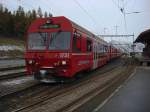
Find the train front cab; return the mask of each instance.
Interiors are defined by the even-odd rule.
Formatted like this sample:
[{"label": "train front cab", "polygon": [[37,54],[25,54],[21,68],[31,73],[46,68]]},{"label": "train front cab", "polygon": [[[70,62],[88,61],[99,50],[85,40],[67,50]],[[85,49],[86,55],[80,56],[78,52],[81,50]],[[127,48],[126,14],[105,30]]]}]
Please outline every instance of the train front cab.
[{"label": "train front cab", "polygon": [[27,42],[26,46],[25,58],[26,60],[27,74],[33,75],[39,80],[43,78],[48,79],[52,77],[50,76],[71,77],[72,73],[72,71],[71,66],[72,68],[71,58],[72,34],[72,30],[70,22],[68,22],[64,17],[60,17],[58,18],[52,18],[38,19],[33,22],[29,28],[27,33],[27,37],[26,42]]}]

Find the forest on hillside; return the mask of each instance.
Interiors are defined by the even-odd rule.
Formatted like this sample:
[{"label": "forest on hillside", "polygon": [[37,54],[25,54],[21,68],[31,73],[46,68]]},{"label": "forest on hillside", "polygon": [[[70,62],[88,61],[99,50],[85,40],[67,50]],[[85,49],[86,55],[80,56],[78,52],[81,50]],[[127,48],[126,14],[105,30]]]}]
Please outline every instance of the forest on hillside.
[{"label": "forest on hillside", "polygon": [[16,11],[13,11],[13,12],[9,10],[9,9],[5,7],[1,4],[0,5],[0,36],[7,37],[12,37],[10,38],[17,37],[21,39],[23,39],[25,33],[28,27],[31,23],[31,22],[37,18],[41,18],[52,17],[52,14],[48,12],[45,12],[43,13],[41,8],[40,7],[36,10],[34,9],[26,11],[24,11],[24,8],[20,6],[18,7]]}]

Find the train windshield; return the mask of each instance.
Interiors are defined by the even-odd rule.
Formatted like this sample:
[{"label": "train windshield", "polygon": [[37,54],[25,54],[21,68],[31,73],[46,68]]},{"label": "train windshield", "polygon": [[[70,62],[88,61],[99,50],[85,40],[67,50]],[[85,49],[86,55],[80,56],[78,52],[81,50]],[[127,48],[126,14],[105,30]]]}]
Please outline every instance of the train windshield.
[{"label": "train windshield", "polygon": [[37,32],[39,33],[30,33],[28,37],[28,49],[31,50],[45,50],[46,48],[47,43],[46,45],[48,38],[48,33],[43,33]]},{"label": "train windshield", "polygon": [[39,32],[35,33],[30,33],[28,36],[28,49],[31,50],[46,50],[47,47],[48,49],[49,50],[66,50],[70,49],[71,33],[69,32],[54,32],[49,34],[44,32],[45,33]]},{"label": "train windshield", "polygon": [[49,45],[48,48],[50,50],[68,50],[70,48],[71,34],[70,32],[53,32],[55,33],[50,33],[50,38],[48,44]]}]

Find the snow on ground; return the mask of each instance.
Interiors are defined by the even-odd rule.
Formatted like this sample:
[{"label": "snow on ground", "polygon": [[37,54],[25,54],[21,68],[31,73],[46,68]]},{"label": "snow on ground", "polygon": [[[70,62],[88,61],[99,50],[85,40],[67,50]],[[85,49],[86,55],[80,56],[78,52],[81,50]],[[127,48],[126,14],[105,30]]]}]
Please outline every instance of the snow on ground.
[{"label": "snow on ground", "polygon": [[0,45],[0,51],[14,51],[12,50],[22,51],[23,53],[24,49],[21,45],[21,48],[20,46],[12,45]]},{"label": "snow on ground", "polygon": [[8,59],[15,58],[13,59],[18,58],[22,58],[25,50],[24,46],[10,45],[0,45],[0,60],[3,59]]}]

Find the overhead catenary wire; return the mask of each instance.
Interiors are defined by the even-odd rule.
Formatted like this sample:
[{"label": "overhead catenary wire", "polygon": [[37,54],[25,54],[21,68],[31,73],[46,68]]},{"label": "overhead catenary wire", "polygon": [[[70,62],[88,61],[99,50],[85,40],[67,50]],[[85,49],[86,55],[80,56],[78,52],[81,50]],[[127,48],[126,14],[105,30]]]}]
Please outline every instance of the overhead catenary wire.
[{"label": "overhead catenary wire", "polygon": [[[125,33],[127,33],[127,26],[126,13],[125,7],[128,5],[129,1],[128,0],[124,1],[126,0],[122,0],[122,5],[124,6],[120,7],[122,6],[119,6],[120,1],[119,3],[120,0],[118,0],[118,4],[113,0],[112,1],[119,9],[123,15],[124,19],[124,23]],[[130,0],[130,2],[131,2],[131,1]]]},{"label": "overhead catenary wire", "polygon": [[[118,6],[117,7],[123,15],[124,26],[125,34],[127,33],[127,26],[126,15],[125,4],[126,6],[128,2],[124,3],[126,2],[123,0],[122,0],[122,4],[123,6],[121,8],[120,4],[119,6],[120,0],[118,0],[118,4],[113,0],[111,1],[116,5],[114,6]],[[128,40],[127,37],[124,37],[124,38]]]},{"label": "overhead catenary wire", "polygon": [[[92,10],[92,12],[94,12],[97,13],[97,10],[95,9],[96,7],[95,7],[95,2],[94,2],[94,5],[93,5],[91,0],[87,0],[90,5],[89,5]],[[96,21],[99,26],[101,26],[101,24],[99,23],[99,21]],[[101,18],[101,23],[104,23]],[[102,32],[103,32],[103,28],[102,28]],[[104,27],[105,28],[105,26]],[[102,27],[103,27],[103,26]]]},{"label": "overhead catenary wire", "polygon": [[127,27],[126,14],[125,6],[125,2],[126,1],[122,0],[123,4],[123,12],[122,12],[124,17],[124,21],[125,33],[127,33]]},{"label": "overhead catenary wire", "polygon": [[89,14],[87,10],[82,7],[80,3],[76,0],[74,0],[75,2],[84,12],[85,13],[90,17],[92,21],[96,23],[95,19]]},{"label": "overhead catenary wire", "polygon": [[[78,6],[78,8],[79,6],[81,10],[91,19],[95,26],[96,27],[98,27],[95,25],[99,23],[92,17],[94,16],[91,16],[88,12],[77,0],[73,0]],[[100,25],[99,24],[99,26],[100,26]],[[97,29],[98,28],[96,28],[96,29]]]}]

